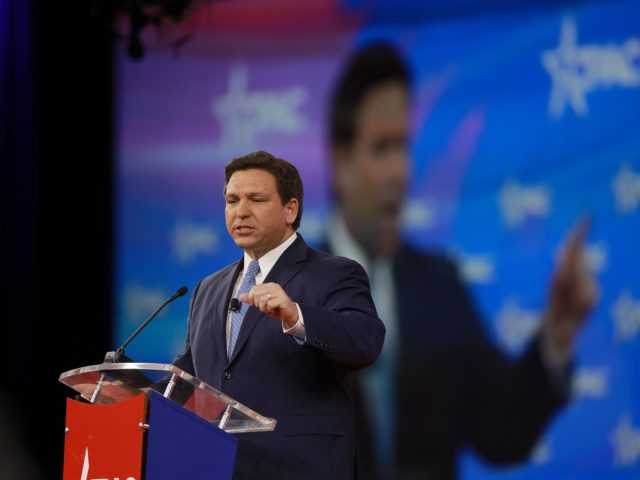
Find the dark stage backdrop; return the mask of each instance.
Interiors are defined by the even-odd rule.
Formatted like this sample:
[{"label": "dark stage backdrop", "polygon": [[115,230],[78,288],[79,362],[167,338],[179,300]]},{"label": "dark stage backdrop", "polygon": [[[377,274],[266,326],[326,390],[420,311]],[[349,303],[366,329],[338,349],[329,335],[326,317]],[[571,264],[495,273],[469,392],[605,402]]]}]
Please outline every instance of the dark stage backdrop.
[{"label": "dark stage backdrop", "polygon": [[[599,304],[578,342],[573,402],[549,427],[526,466],[498,473],[467,453],[463,460],[463,478],[631,479],[640,477],[640,300],[638,238],[640,227],[640,5],[634,1],[584,2],[571,6],[557,3],[503,10],[501,2],[489,2],[486,11],[471,2],[468,14],[398,0],[378,2],[314,2],[317,11],[278,10],[282,2],[272,2],[272,7],[236,9],[224,2],[203,10],[192,23],[195,37],[176,51],[149,32],[145,40],[150,46],[142,63],[129,60],[120,45],[117,55],[116,96],[116,159],[115,343],[121,341],[159,304],[183,283],[192,288],[199,279],[240,257],[223,224],[223,165],[235,156],[257,149],[266,149],[299,165],[307,191],[301,233],[314,244],[322,239],[330,215],[324,123],[330,90],[341,63],[354,47],[376,39],[389,39],[405,53],[415,74],[413,179],[403,223],[408,237],[422,249],[442,249],[457,259],[494,339],[507,353],[517,354],[537,328],[550,274],[566,233],[581,214],[590,213],[594,222],[587,244],[588,257],[602,291]],[[182,348],[186,331],[187,299],[172,304],[128,350],[136,360],[169,362]]]},{"label": "dark stage backdrop", "polygon": [[41,0],[0,0],[0,279],[0,315],[2,347],[2,379],[0,383],[0,478],[62,478],[65,397],[71,393],[57,381],[60,372],[83,365],[99,363],[111,342],[112,242],[111,188],[112,184],[112,37],[109,22],[96,17],[90,1],[74,0],[64,3]]}]

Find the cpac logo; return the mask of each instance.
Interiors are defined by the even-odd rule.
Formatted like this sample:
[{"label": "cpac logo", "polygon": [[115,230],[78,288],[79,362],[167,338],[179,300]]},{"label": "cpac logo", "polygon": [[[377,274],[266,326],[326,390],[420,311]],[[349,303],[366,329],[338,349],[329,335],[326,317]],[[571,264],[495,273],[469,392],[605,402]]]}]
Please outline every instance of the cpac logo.
[{"label": "cpac logo", "polygon": [[629,340],[636,336],[640,330],[640,300],[634,299],[629,290],[625,289],[620,294],[611,308],[610,313],[613,319],[615,326],[615,332],[616,340],[621,341]]},{"label": "cpac logo", "polygon": [[462,254],[457,256],[461,269],[462,276],[467,283],[484,284],[484,285],[492,283],[495,277],[495,266],[493,261],[490,257],[483,255]]},{"label": "cpac logo", "polygon": [[[148,314],[149,311],[153,311],[168,297],[167,293],[160,288],[149,288],[138,285],[127,286],[124,292],[124,300],[125,314],[130,321],[136,325],[141,317]],[[164,315],[166,312],[162,312],[158,315]]]},{"label": "cpac logo", "polygon": [[[81,480],[120,480],[120,477],[115,477],[111,478],[107,477],[89,477],[89,470],[90,466],[88,448],[86,448],[82,472],[81,476]],[[129,476],[125,478],[123,476],[123,480],[136,480],[134,476]]]},{"label": "cpac logo", "polygon": [[586,259],[588,267],[595,273],[602,273],[607,270],[609,253],[608,243],[604,242],[597,242],[586,245],[585,250]]},{"label": "cpac logo", "polygon": [[326,227],[329,222],[327,221],[326,216],[322,212],[316,211],[307,212],[305,209],[305,221],[301,227],[300,230],[305,239],[309,239],[312,242],[321,243],[326,233]]},{"label": "cpac logo", "polygon": [[583,368],[578,370],[573,380],[572,387],[575,396],[586,397],[590,397],[596,399],[602,399],[609,393],[609,369],[605,367],[601,367],[599,368]]},{"label": "cpac logo", "polygon": [[213,227],[206,225],[198,225],[194,223],[183,219],[179,219],[174,226],[171,238],[172,253],[177,259],[180,264],[185,265],[190,263],[198,256],[202,254],[213,254],[218,246],[219,240],[218,235]]},{"label": "cpac logo", "polygon": [[618,173],[614,178],[611,185],[613,190],[616,201],[616,208],[623,213],[631,213],[635,211],[640,203],[640,174],[636,173],[629,165],[623,164]]},{"label": "cpac logo", "polygon": [[[609,247],[608,243],[604,241],[600,241],[586,244],[584,250],[585,259],[587,268],[594,274],[600,274],[608,270]],[[560,244],[554,248],[553,258],[557,265],[562,259],[565,253],[566,247],[566,238],[564,243]]]},{"label": "cpac logo", "polygon": [[508,298],[497,315],[497,324],[498,336],[501,344],[505,346],[510,352],[515,352],[521,348],[534,334],[538,328],[539,320],[539,316],[538,312],[521,308],[517,299],[513,298]]},{"label": "cpac logo", "polygon": [[551,203],[551,195],[549,189],[545,186],[524,186],[520,184],[514,178],[508,178],[499,193],[499,202],[503,218],[506,224],[512,228],[519,226],[529,217],[536,216],[541,218],[549,215]]},{"label": "cpac logo", "polygon": [[422,198],[409,200],[405,205],[402,214],[402,221],[403,227],[409,230],[416,230],[421,231],[430,229],[435,225],[436,217],[434,201]]},{"label": "cpac logo", "polygon": [[588,114],[587,94],[595,90],[608,88],[612,86],[631,87],[640,87],[640,67],[633,63],[640,59],[640,40],[631,37],[623,45],[602,45],[592,44],[580,46],[577,43],[577,29],[574,17],[565,17],[562,23],[559,44],[556,49],[543,52],[541,61],[553,81],[552,90],[548,109],[551,117],[559,118],[563,115],[566,104],[570,106],[577,115],[582,116]]},{"label": "cpac logo", "polygon": [[621,467],[629,467],[634,465],[640,458],[640,429],[633,426],[631,417],[628,413],[621,416],[621,417],[615,429],[612,433],[610,439],[614,452],[614,465]]},{"label": "cpac logo", "polygon": [[215,100],[211,106],[211,111],[221,124],[222,128],[222,135],[219,147],[220,153],[229,152],[245,151],[255,145],[259,135],[265,133],[276,133],[295,134],[304,131],[308,123],[298,110],[307,100],[308,92],[303,88],[298,86],[278,91],[249,91],[248,82],[247,64],[236,64],[231,67],[228,90],[225,95]]}]

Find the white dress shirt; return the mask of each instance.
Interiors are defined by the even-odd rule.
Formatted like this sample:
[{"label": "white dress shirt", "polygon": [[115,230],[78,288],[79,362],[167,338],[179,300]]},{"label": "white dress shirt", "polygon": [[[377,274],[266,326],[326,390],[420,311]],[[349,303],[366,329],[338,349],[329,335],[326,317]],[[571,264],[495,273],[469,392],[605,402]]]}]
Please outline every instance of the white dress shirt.
[{"label": "white dress shirt", "polygon": [[349,234],[342,216],[338,213],[333,220],[327,237],[333,254],[349,258],[356,261],[362,265],[370,279],[372,296],[379,317],[384,323],[386,330],[384,345],[377,362],[360,373],[360,381],[369,412],[377,464],[380,472],[387,473],[392,471],[394,460],[393,456],[396,421],[395,388],[395,368],[400,347],[399,342],[396,286],[393,277],[393,258],[380,256],[371,259]]},{"label": "white dress shirt", "polygon": [[[255,280],[256,285],[262,284],[267,276],[281,256],[293,243],[297,237],[297,233],[295,232],[277,247],[268,252],[258,259],[260,270],[256,275]],[[298,310],[298,321],[295,325],[288,329],[282,324],[283,333],[291,335],[295,338],[298,343],[304,343],[306,336],[303,317],[299,304],[295,303]],[[236,283],[234,287],[232,297],[236,297],[243,280],[246,269],[246,266],[253,260],[245,251],[244,256],[244,267],[238,276]],[[232,314],[231,309],[227,315],[226,335],[227,351],[229,346]]]}]

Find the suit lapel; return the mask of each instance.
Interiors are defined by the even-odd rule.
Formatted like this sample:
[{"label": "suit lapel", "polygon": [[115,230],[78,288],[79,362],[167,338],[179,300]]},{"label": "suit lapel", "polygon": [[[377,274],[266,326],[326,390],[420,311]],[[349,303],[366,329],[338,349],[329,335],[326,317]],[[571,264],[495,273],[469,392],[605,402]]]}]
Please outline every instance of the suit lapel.
[{"label": "suit lapel", "polygon": [[[308,247],[301,235],[298,233],[298,237],[290,247],[283,253],[262,283],[278,283],[285,291],[287,283],[292,280],[302,267],[303,263],[307,256]],[[278,322],[274,318],[269,318],[255,307],[250,307],[245,315],[232,356],[227,363],[231,364],[237,357],[241,351],[249,337],[257,325],[263,318],[267,321]]]},{"label": "suit lapel", "polygon": [[215,308],[214,321],[214,331],[216,350],[223,353],[222,357],[227,361],[227,324],[229,312],[229,306],[234,287],[237,281],[239,274],[243,267],[243,259],[241,259],[234,268],[229,270],[220,282],[222,286],[220,301]]},{"label": "suit lapel", "polygon": [[294,242],[281,256],[269,273],[263,283],[267,283],[274,282],[285,288],[287,283],[292,280],[295,275],[299,272],[308,253],[308,247],[301,235],[298,234],[298,238]]}]

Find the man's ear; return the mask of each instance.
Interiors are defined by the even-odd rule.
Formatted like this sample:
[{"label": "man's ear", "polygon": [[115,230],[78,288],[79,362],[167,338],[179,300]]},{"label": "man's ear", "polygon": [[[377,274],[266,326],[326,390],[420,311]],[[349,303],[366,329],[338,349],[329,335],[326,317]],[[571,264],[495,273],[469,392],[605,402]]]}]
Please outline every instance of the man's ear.
[{"label": "man's ear", "polygon": [[287,225],[292,225],[297,217],[299,209],[299,202],[297,198],[293,198],[285,205]]}]

